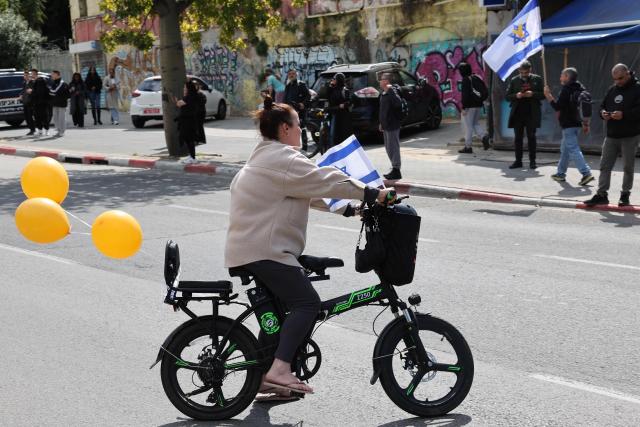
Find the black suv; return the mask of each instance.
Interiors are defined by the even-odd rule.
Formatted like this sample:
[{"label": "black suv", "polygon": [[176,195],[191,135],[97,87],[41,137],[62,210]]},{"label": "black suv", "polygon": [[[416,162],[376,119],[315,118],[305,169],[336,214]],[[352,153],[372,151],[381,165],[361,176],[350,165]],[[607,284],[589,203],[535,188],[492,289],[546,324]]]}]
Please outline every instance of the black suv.
[{"label": "black suv", "polygon": [[[439,95],[424,79],[419,80],[412,74],[403,69],[401,65],[395,62],[385,62],[374,64],[345,64],[333,66],[320,74],[312,88],[317,94],[317,98],[312,101],[312,108],[317,107],[326,101],[328,84],[335,74],[342,73],[346,76],[346,85],[352,92],[352,107],[351,111],[352,123],[356,136],[366,135],[377,139],[381,136],[379,130],[379,98],[380,94],[379,77],[384,73],[389,73],[392,77],[391,83],[400,86],[402,96],[408,102],[409,111],[402,124],[403,127],[423,125],[426,129],[437,129],[440,125],[442,118],[442,112]],[[319,127],[313,114],[309,114],[308,121],[312,136],[316,139],[314,129]]]},{"label": "black suv", "polygon": [[23,108],[21,97],[21,93],[23,85],[23,72],[19,72],[14,69],[0,69],[0,121],[5,121],[11,126],[16,127],[20,125],[24,119]]},{"label": "black suv", "polygon": [[[13,127],[17,127],[21,125],[24,119],[23,107],[21,95],[24,79],[22,71],[17,71],[14,69],[0,69],[0,121],[4,121]],[[39,76],[43,77],[48,81],[50,77],[47,73],[39,73]]]}]

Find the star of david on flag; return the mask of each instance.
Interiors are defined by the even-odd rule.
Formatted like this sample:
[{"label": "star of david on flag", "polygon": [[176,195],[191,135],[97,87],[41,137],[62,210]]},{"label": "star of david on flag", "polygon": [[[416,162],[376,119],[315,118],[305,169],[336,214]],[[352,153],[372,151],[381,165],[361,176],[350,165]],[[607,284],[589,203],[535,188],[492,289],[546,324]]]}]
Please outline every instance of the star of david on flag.
[{"label": "star of david on flag", "polygon": [[484,62],[504,81],[519,67],[521,63],[531,56],[543,49],[540,11],[538,0],[530,0],[520,12],[498,37],[483,55]]},{"label": "star of david on flag", "polygon": [[[384,188],[384,183],[381,177],[372,164],[356,137],[352,135],[340,144],[331,148],[317,160],[317,166],[321,167],[326,166],[333,166],[350,176],[372,187]],[[328,199],[324,199],[331,212],[334,212],[342,207],[346,206],[351,200]]]}]

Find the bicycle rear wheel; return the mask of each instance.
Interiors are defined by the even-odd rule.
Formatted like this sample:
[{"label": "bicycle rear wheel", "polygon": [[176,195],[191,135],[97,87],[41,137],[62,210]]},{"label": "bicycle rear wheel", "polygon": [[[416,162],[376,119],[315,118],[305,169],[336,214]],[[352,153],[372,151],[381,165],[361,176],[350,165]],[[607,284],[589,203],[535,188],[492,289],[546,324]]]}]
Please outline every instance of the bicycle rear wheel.
[{"label": "bicycle rear wheel", "polygon": [[[195,323],[187,322],[165,349],[161,367],[161,377],[164,390],[172,404],[185,415],[198,420],[222,420],[231,418],[240,413],[253,401],[261,382],[262,373],[259,359],[258,342],[248,329],[242,325],[235,326],[220,356],[214,357],[221,339],[231,327],[232,322],[229,318],[205,316]],[[212,334],[212,324],[215,320],[216,334]]]},{"label": "bicycle rear wheel", "polygon": [[441,416],[456,408],[465,398],[472,384],[474,372],[473,358],[470,349],[463,336],[450,324],[443,320],[427,315],[416,314],[419,328],[419,334],[429,359],[426,363],[421,363],[417,354],[412,336],[404,322],[398,322],[384,337],[380,347],[380,382],[386,394],[397,406],[414,415],[425,417]]}]

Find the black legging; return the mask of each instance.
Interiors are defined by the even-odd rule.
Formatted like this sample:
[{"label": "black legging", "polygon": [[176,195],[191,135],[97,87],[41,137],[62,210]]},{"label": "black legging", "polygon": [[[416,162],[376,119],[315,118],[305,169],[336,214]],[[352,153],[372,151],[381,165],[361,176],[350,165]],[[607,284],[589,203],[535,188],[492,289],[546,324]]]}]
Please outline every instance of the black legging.
[{"label": "black legging", "polygon": [[36,128],[40,130],[43,128],[46,130],[49,130],[49,124],[50,120],[49,111],[49,104],[35,104],[34,107],[34,112],[35,124]]},{"label": "black legging", "polygon": [[264,260],[251,263],[243,267],[252,272],[290,311],[282,325],[278,347],[275,353],[276,358],[288,363],[292,361],[296,351],[312,327],[320,310],[321,301],[317,293],[300,267],[295,267],[268,260]]}]

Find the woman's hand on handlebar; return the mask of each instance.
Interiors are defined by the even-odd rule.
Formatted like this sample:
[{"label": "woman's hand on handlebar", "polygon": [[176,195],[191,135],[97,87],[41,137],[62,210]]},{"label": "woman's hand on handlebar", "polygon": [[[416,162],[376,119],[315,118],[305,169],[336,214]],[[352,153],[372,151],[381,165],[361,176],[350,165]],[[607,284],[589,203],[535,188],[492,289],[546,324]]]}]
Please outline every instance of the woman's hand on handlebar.
[{"label": "woman's hand on handlebar", "polygon": [[397,196],[396,192],[392,186],[391,188],[389,188],[381,189],[378,195],[377,200],[378,203],[385,205],[389,204],[395,201]]}]

